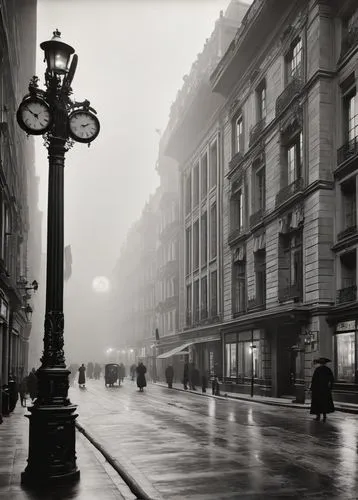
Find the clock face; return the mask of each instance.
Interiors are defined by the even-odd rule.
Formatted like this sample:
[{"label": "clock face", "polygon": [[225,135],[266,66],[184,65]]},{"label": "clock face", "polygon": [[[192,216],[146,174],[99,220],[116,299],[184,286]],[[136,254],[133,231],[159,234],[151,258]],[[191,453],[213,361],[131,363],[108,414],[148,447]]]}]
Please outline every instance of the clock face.
[{"label": "clock face", "polygon": [[30,134],[38,135],[42,135],[48,130],[52,123],[52,116],[49,107],[45,101],[37,98],[31,98],[22,102],[19,107],[17,114],[17,119],[21,128]]},{"label": "clock face", "polygon": [[71,137],[78,142],[82,142],[87,143],[93,141],[97,136],[99,132],[100,128],[99,121],[95,115],[87,111],[75,111],[70,115],[69,120],[69,128]]}]

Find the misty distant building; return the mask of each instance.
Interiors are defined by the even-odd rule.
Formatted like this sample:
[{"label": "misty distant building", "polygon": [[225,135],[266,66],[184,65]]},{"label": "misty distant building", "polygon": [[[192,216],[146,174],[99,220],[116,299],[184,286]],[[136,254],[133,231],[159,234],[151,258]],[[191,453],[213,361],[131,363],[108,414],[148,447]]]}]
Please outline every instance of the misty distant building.
[{"label": "misty distant building", "polygon": [[37,5],[35,0],[2,1],[0,3],[1,16],[0,23],[0,44],[2,59],[0,106],[0,208],[1,212],[0,237],[0,386],[7,383],[10,372],[20,379],[27,370],[28,344],[31,328],[31,324],[25,314],[25,306],[31,299],[25,289],[26,283],[37,278],[38,261],[28,250],[31,245],[41,245],[41,235],[37,231],[37,222],[31,219],[36,211],[36,196],[31,196],[36,189],[33,139],[27,137],[19,128],[16,122],[16,109],[23,96],[27,93],[28,82],[35,72],[36,32],[36,12]]}]

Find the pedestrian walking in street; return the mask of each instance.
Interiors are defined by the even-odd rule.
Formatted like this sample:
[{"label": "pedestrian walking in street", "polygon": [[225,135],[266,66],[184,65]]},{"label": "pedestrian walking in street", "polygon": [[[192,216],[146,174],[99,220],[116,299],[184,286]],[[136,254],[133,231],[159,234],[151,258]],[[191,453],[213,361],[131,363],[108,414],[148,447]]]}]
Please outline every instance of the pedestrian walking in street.
[{"label": "pedestrian walking in street", "polygon": [[172,365],[168,365],[165,371],[165,375],[167,384],[168,384],[168,388],[172,388],[174,373],[174,371]]},{"label": "pedestrian walking in street", "polygon": [[22,407],[26,407],[26,397],[28,393],[27,379],[28,377],[26,376],[24,377],[23,377],[19,385],[19,389],[20,401]]},{"label": "pedestrian walking in street", "polygon": [[123,363],[120,363],[119,366],[119,378],[122,383],[123,383],[125,376],[125,367]]},{"label": "pedestrian walking in street", "polygon": [[135,364],[132,364],[130,368],[131,380],[134,381],[136,373],[136,368],[137,368]]},{"label": "pedestrian walking in street", "polygon": [[15,375],[10,374],[9,377],[8,385],[9,389],[9,408],[10,412],[13,412],[16,406],[19,396],[18,386]]},{"label": "pedestrian walking in street", "polygon": [[79,372],[78,382],[79,386],[79,387],[84,388],[85,386],[86,378],[85,376],[86,368],[83,363],[78,370]]},{"label": "pedestrian walking in street", "polygon": [[32,401],[37,397],[38,393],[38,381],[35,368],[32,368],[32,369],[28,377],[27,383],[28,389],[29,394]]},{"label": "pedestrian walking in street", "polygon": [[310,414],[315,414],[316,416],[315,420],[319,422],[321,414],[323,415],[323,421],[326,421],[326,415],[335,411],[335,410],[332,398],[332,391],[334,380],[333,374],[330,368],[325,365],[331,361],[327,358],[322,357],[314,361],[320,365],[315,370],[313,374],[310,389],[312,393]]},{"label": "pedestrian walking in street", "polygon": [[186,390],[188,389],[189,375],[189,365],[187,361],[184,365],[183,380],[184,389]]},{"label": "pedestrian walking in street", "polygon": [[143,392],[143,388],[147,386],[146,381],[145,374],[147,370],[143,363],[142,364],[141,360],[136,368],[137,378],[137,385],[139,389],[140,392]]}]

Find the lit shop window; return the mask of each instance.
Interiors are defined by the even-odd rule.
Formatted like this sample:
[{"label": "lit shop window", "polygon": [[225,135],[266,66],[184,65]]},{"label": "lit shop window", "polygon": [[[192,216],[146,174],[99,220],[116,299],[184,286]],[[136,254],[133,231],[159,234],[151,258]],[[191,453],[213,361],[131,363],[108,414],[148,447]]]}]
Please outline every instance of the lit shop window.
[{"label": "lit shop window", "polygon": [[355,348],[356,344],[355,337],[355,332],[349,332],[336,335],[336,346],[337,368],[337,379],[343,381],[350,382],[354,382],[355,368]]}]

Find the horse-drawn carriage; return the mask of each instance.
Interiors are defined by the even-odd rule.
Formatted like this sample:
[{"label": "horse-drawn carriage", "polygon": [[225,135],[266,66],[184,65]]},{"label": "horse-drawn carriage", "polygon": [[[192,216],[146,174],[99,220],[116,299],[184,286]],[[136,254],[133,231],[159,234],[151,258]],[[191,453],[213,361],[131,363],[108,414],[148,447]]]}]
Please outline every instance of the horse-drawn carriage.
[{"label": "horse-drawn carriage", "polygon": [[118,386],[120,386],[120,368],[118,364],[110,363],[112,364],[106,364],[105,367],[105,384],[106,388],[107,386],[112,387],[118,382]]}]

